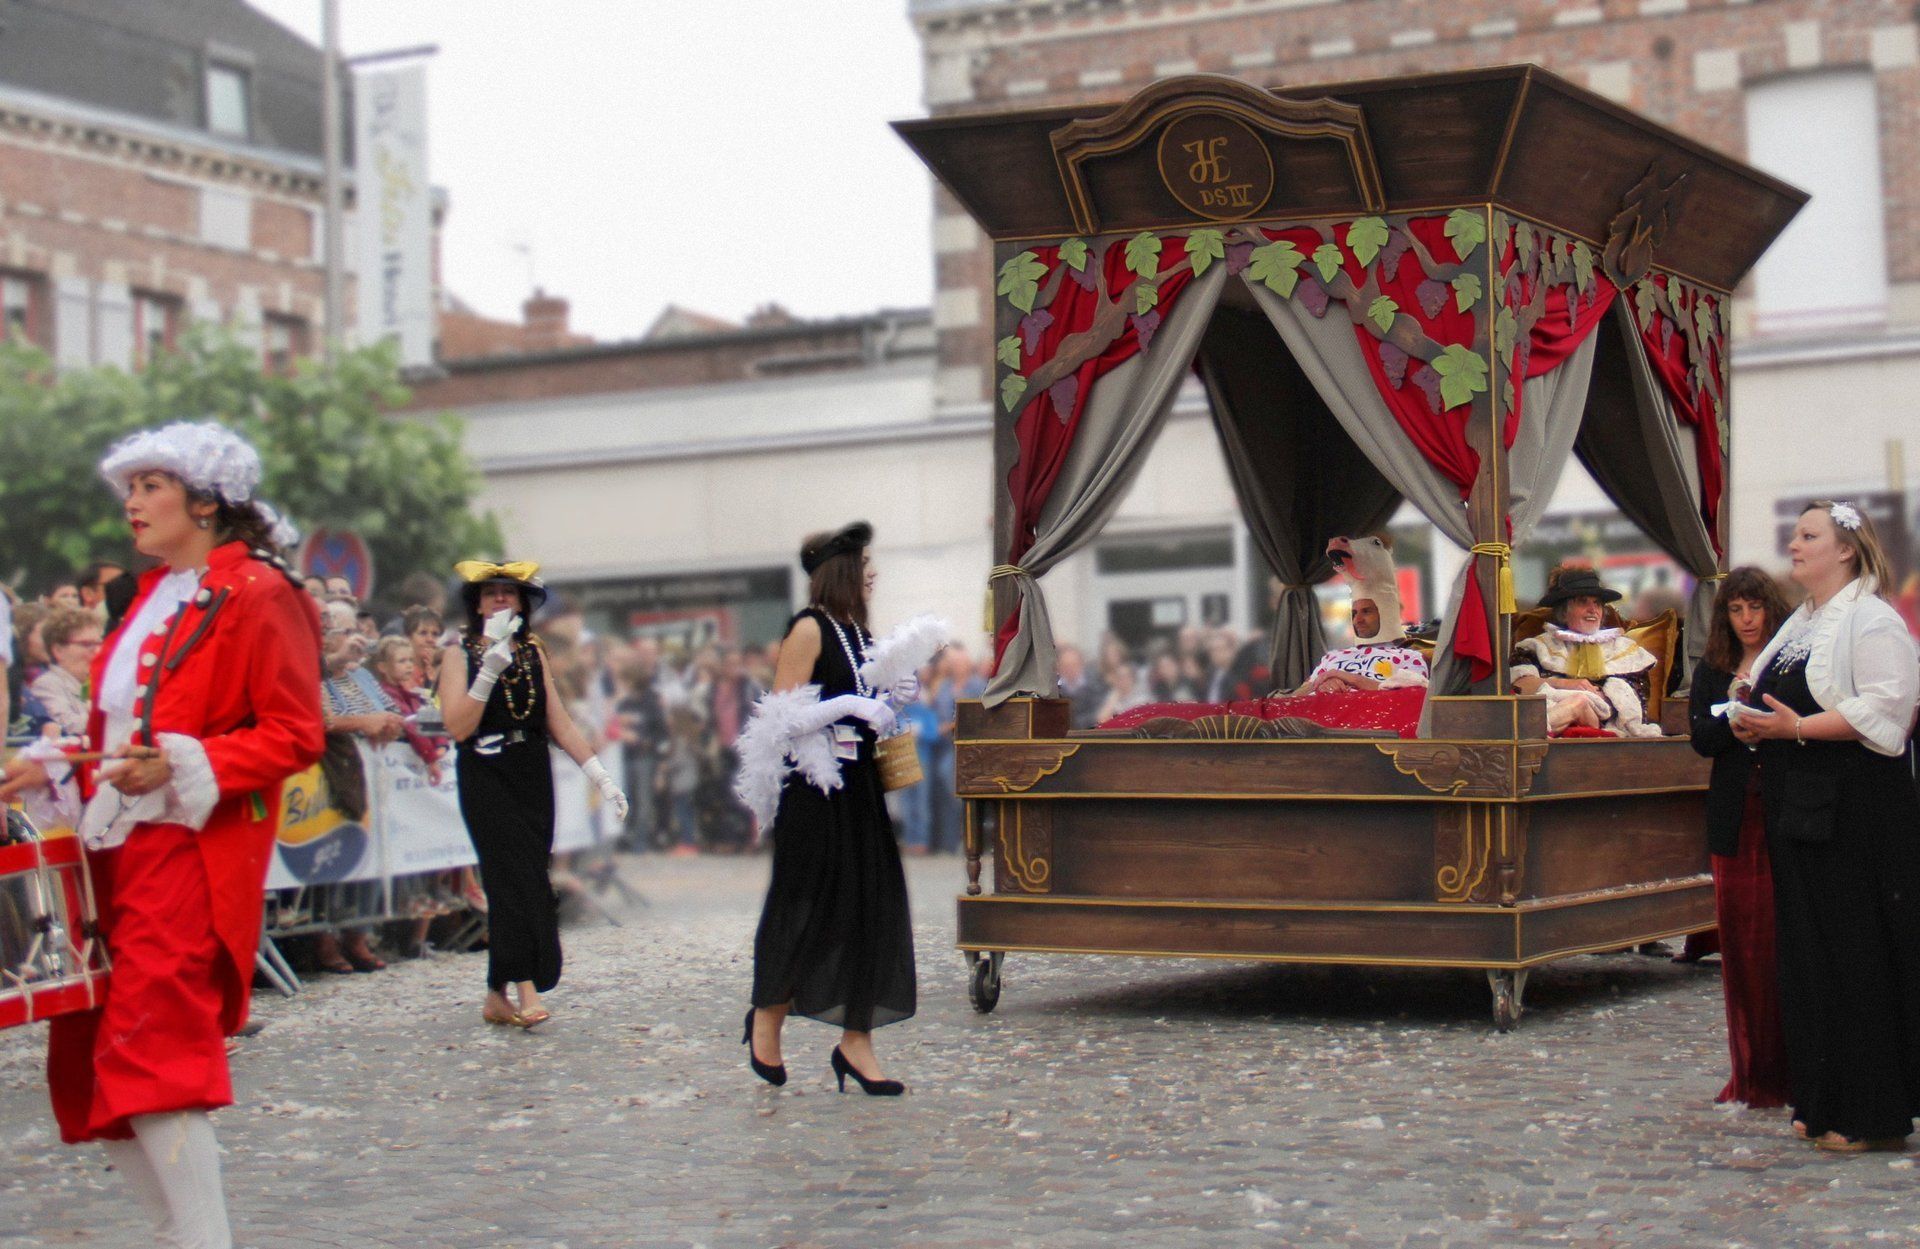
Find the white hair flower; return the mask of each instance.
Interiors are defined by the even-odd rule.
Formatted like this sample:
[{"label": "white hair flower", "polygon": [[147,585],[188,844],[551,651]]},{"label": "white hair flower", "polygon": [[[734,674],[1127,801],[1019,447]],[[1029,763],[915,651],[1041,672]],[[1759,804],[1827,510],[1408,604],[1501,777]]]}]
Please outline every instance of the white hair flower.
[{"label": "white hair flower", "polygon": [[1862,524],[1862,516],[1856,508],[1846,502],[1832,502],[1828,509],[1832,520],[1835,524],[1850,531],[1858,531]]}]

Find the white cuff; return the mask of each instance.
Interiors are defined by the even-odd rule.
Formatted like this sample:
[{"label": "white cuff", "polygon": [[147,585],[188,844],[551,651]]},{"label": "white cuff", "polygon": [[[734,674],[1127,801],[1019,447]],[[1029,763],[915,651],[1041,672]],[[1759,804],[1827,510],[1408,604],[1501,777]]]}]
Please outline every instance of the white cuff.
[{"label": "white cuff", "polygon": [[1881,713],[1870,698],[1857,695],[1843,700],[1834,708],[1853,729],[1860,734],[1865,744],[1877,753],[1888,756],[1898,756],[1904,749],[1907,736],[1905,728]]},{"label": "white cuff", "polygon": [[176,823],[199,831],[204,827],[219,799],[219,787],[203,745],[198,739],[182,734],[160,733],[158,737],[158,746],[171,768],[172,778],[165,790],[166,802],[165,822]]},{"label": "white cuff", "polygon": [[467,692],[468,696],[475,701],[483,704],[488,702],[497,682],[498,674],[483,668],[474,676]]},{"label": "white cuff", "polygon": [[604,786],[611,783],[611,778],[602,761],[597,756],[591,758],[580,766],[586,779],[597,786]]}]

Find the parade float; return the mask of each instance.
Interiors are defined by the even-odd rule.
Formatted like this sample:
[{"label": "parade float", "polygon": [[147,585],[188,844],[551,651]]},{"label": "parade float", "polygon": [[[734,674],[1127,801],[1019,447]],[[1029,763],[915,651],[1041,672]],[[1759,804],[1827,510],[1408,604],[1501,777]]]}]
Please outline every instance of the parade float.
[{"label": "parade float", "polygon": [[[1805,201],[1805,194],[1531,65],[1265,91],[1223,76],[1158,81],[1123,103],[937,117],[895,127],[994,244],[994,673],[985,698],[959,711],[956,786],[966,805],[966,886],[958,902],[958,943],[971,962],[974,1005],[993,1009],[1006,953],[1089,953],[1484,969],[1502,1031],[1518,1020],[1528,970],[1556,959],[1695,932],[1715,922],[1703,824],[1707,766],[1688,746],[1681,688],[1726,557],[1731,292]],[[1243,518],[1281,588],[1270,639],[1271,687],[1292,688],[1325,647],[1312,586],[1330,576],[1329,539],[1375,531],[1405,501],[1469,555],[1434,647],[1432,684],[1365,730],[1235,704],[1118,728],[1071,731],[1055,678],[1044,574],[1099,534],[1144,460],[1183,380],[1202,379]],[[1540,518],[1569,456],[1576,456],[1619,508],[1697,581],[1685,622],[1638,622],[1660,660],[1647,713],[1670,734],[1653,739],[1550,738],[1543,699],[1509,694],[1510,646],[1538,617],[1516,612],[1509,561]]]}]

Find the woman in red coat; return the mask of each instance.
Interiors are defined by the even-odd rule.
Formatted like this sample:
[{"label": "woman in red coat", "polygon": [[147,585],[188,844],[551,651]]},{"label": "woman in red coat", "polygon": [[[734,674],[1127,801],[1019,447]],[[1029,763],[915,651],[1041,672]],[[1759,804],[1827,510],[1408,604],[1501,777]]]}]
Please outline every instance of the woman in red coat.
[{"label": "woman in red coat", "polygon": [[[261,465],[253,449],[218,423],[173,424],[126,439],[107,454],[101,472],[122,496],[136,549],[161,563],[141,577],[138,596],[94,662],[89,749],[107,754],[106,762],[78,770],[85,807],[78,817],[113,972],[101,1008],[52,1020],[47,1060],[51,1098],[63,1141],[101,1140],[155,1222],[157,1243],[220,1249],[232,1245],[209,1111],[233,1101],[224,1041],[244,1024],[283,781],[322,753],[317,609],[274,552],[278,519],[253,497]],[[63,780],[67,768],[43,755],[8,764],[0,800]]]}]

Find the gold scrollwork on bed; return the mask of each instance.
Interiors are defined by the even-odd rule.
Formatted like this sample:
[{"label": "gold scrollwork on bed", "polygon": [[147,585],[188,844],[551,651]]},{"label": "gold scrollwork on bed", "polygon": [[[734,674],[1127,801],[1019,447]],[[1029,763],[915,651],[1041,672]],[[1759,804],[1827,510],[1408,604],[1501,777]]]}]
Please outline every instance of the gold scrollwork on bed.
[{"label": "gold scrollwork on bed", "polygon": [[1534,777],[1545,760],[1547,748],[1545,743],[1495,743],[1477,744],[1400,742],[1377,744],[1377,749],[1390,758],[1396,771],[1413,777],[1432,792],[1457,797],[1497,798],[1523,796],[1530,790]]},{"label": "gold scrollwork on bed", "polygon": [[960,750],[956,788],[962,794],[1001,793],[1022,793],[1032,789],[1041,780],[1058,772],[1079,749],[1079,745],[1053,742],[1019,743],[967,745]]}]

